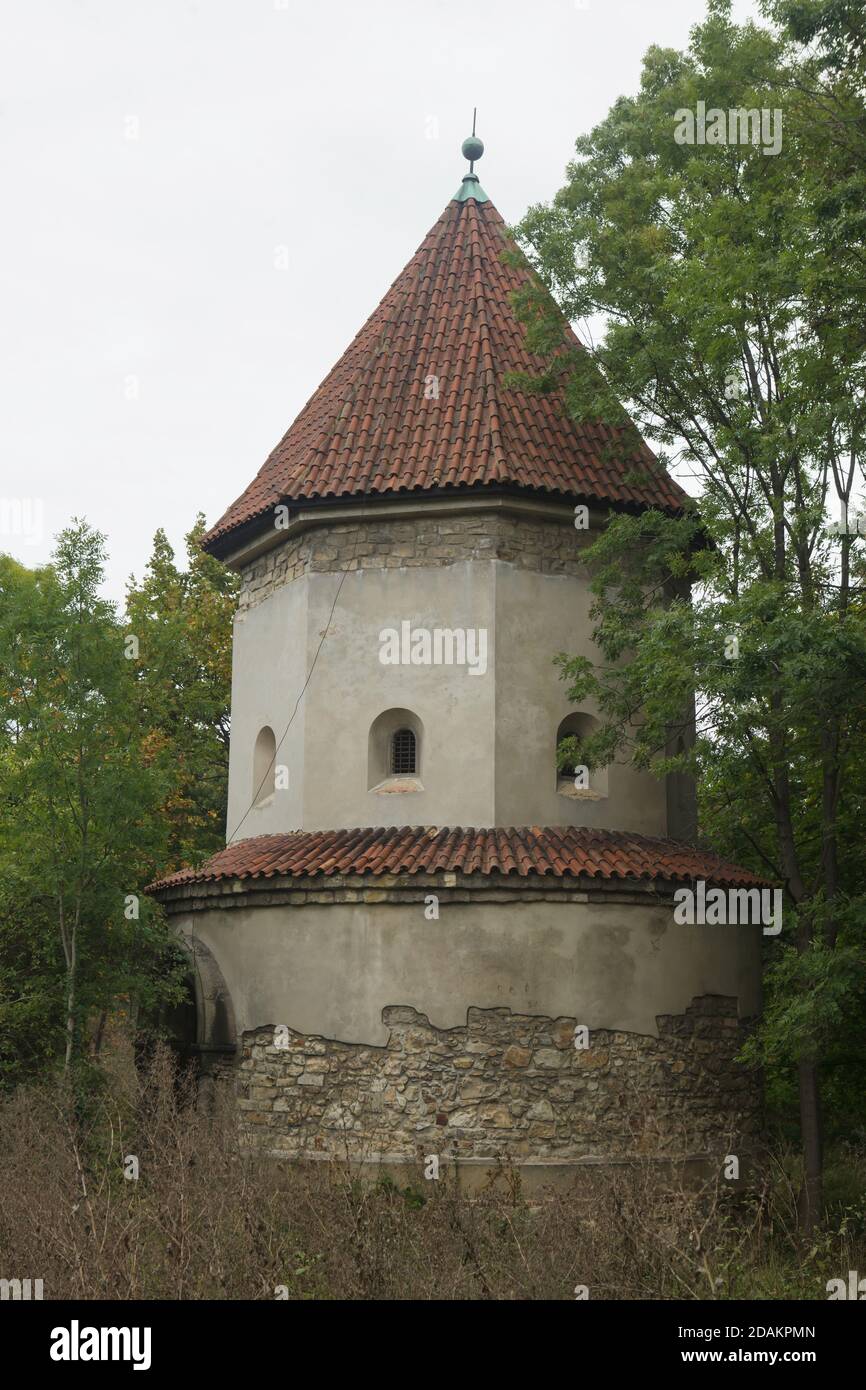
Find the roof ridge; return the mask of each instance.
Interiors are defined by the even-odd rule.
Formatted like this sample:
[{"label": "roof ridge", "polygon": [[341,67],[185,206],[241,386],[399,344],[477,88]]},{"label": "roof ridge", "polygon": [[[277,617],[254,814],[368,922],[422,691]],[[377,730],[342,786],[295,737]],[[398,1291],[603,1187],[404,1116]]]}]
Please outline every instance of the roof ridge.
[{"label": "roof ridge", "polygon": [[[498,393],[490,326],[486,301],[478,284],[476,298],[482,330],[482,342],[486,341],[490,356],[490,368],[484,369],[482,379],[482,391],[486,399],[489,397],[490,425],[493,447],[496,457],[496,465],[500,481],[508,481],[508,471],[500,424],[500,403]],[[469,199],[458,206],[471,211],[475,218],[479,233],[477,248],[471,240],[470,251],[479,262],[478,273],[480,282],[483,257],[480,249],[479,204],[473,199]],[[492,379],[487,382],[487,369]],[[498,211],[491,205],[492,212]]]}]

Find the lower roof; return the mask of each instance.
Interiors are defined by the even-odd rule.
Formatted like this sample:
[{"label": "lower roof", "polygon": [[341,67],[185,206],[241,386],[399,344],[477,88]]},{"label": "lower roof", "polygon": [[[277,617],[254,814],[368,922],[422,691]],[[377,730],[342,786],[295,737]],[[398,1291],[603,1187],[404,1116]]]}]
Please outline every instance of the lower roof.
[{"label": "lower roof", "polygon": [[154,894],[185,885],[232,879],[290,878],[343,875],[428,874],[444,872],[518,877],[540,876],[680,882],[704,881],[720,886],[765,886],[769,881],[708,851],[683,843],[624,832],[576,827],[468,828],[402,827],[289,832],[252,837],[232,843],[199,867],[184,869],[149,885],[147,892]]}]

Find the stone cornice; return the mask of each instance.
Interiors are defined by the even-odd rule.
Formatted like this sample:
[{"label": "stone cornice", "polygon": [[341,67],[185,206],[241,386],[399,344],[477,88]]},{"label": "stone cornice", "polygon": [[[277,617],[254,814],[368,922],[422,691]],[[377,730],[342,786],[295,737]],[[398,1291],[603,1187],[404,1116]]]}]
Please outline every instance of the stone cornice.
[{"label": "stone cornice", "polygon": [[452,903],[467,903],[526,906],[538,902],[593,904],[670,905],[677,885],[663,881],[606,882],[593,877],[556,879],[540,875],[512,878],[499,875],[445,873],[382,875],[372,880],[369,875],[336,875],[292,878],[234,879],[184,883],[158,890],[158,896],[169,916],[205,910],[227,910],[252,907],[295,907],[345,904],[374,905],[423,904],[426,897],[434,893],[442,906]]},{"label": "stone cornice", "polygon": [[[389,499],[376,502],[346,503],[324,507],[299,508],[283,528],[271,526],[251,537],[242,545],[221,557],[226,565],[235,570],[242,570],[260,556],[311,529],[343,524],[380,524],[392,521],[418,520],[427,521],[440,517],[495,514],[532,521],[550,521],[572,526],[574,514],[574,503],[539,499],[517,495],[466,494],[432,499],[429,495],[409,496],[393,501]],[[601,530],[610,506],[589,507],[589,530]]]}]

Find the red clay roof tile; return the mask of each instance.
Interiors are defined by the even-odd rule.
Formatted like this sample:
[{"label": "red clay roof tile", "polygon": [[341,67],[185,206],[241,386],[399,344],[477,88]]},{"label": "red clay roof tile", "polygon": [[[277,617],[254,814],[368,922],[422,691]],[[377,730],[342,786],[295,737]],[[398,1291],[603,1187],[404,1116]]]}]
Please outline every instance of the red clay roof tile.
[{"label": "red clay roof tile", "polygon": [[[509,244],[502,219],[492,202],[451,201],[409,263],[249,485],[204,538],[205,548],[217,548],[233,530],[271,511],[277,504],[448,488],[510,487],[618,504],[631,503],[679,511],[686,496],[644,443],[637,445],[624,429],[593,421],[576,422],[566,414],[561,394],[529,394],[506,387],[504,376],[511,371],[540,375],[547,362],[526,350],[524,328],[515,317],[510,297],[528,281],[530,270],[505,264],[501,256]],[[563,320],[563,348],[574,348],[578,341]],[[437,379],[439,396],[432,396],[432,377]]]},{"label": "red clay roof tile", "polygon": [[769,882],[749,870],[734,865],[706,850],[673,841],[623,832],[575,827],[484,829],[403,827],[328,831],[300,831],[254,837],[231,844],[198,869],[184,869],[149,886],[148,892],[156,893],[186,884],[246,878],[452,872],[508,875],[526,879],[530,874],[611,879],[638,879],[693,882],[700,879],[720,886],[754,886]]}]

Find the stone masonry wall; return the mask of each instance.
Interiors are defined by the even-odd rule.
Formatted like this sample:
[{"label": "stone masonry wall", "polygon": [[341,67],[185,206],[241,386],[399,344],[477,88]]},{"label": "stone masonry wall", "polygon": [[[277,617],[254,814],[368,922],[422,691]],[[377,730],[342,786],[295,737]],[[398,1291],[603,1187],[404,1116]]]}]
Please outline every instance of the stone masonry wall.
[{"label": "stone masonry wall", "polygon": [[241,611],[264,601],[274,590],[309,571],[329,573],[346,570],[444,566],[465,560],[498,559],[541,573],[581,574],[580,549],[588,543],[589,531],[578,531],[568,522],[516,519],[495,513],[483,514],[474,513],[463,516],[453,514],[411,519],[340,523],[310,529],[263,554],[241,571],[242,581],[239,605]]},{"label": "stone masonry wall", "polygon": [[694,1000],[684,1015],[658,1018],[659,1038],[606,1030],[592,1030],[587,1050],[575,1048],[575,1020],[513,1015],[509,1009],[469,1009],[467,1026],[440,1032],[410,1006],[388,1007],[382,1013],[391,1035],[385,1047],[348,1044],[283,1030],[284,1046],[276,1046],[273,1026],[244,1034],[239,1077],[241,1124],[246,1145],[268,1152],[413,1159],[420,1153],[449,1157],[565,1159],[694,1154],[715,1151],[735,1134],[753,1133],[759,1125],[760,1093],[756,1077],[733,1060],[746,1032],[732,999],[706,996]]}]

